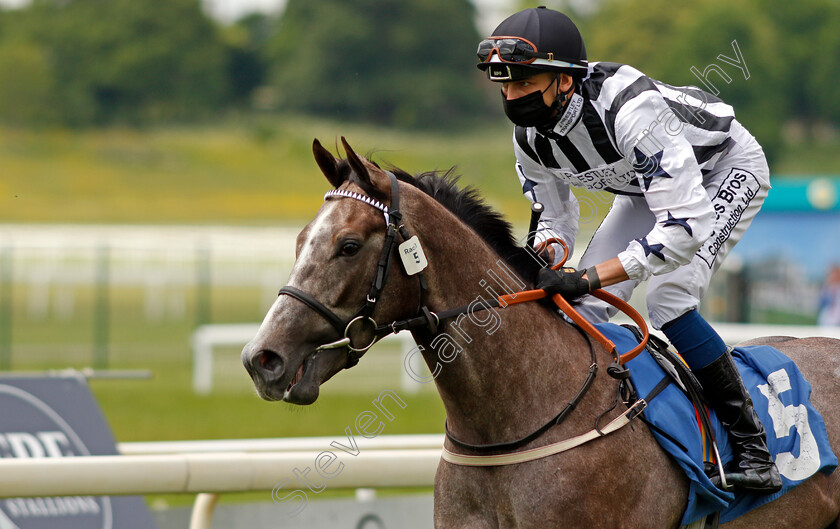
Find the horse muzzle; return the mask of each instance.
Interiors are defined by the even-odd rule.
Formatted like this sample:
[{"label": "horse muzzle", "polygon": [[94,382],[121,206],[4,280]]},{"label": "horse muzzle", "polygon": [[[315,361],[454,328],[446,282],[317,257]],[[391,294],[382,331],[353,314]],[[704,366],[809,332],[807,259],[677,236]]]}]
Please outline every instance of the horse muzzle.
[{"label": "horse muzzle", "polygon": [[345,353],[341,351],[327,351],[317,350],[304,354],[284,355],[276,351],[251,342],[244,347],[241,357],[243,364],[250,376],[260,397],[269,401],[284,401],[305,406],[312,403],[318,398],[320,385],[343,367]]}]

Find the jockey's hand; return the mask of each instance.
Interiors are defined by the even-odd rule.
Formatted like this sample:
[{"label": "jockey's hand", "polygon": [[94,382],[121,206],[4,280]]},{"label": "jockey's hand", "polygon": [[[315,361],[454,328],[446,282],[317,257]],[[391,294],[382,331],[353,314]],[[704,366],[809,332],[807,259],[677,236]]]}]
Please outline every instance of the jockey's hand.
[{"label": "jockey's hand", "polygon": [[583,277],[587,270],[576,270],[572,268],[563,267],[558,270],[553,270],[550,268],[542,268],[538,273],[536,288],[544,290],[550,295],[559,294],[563,296],[566,300],[570,302],[583,295],[589,293],[592,289],[589,280]]},{"label": "jockey's hand", "polygon": [[539,255],[550,267],[554,262],[555,257],[556,253],[555,250],[554,245],[548,245],[546,249],[542,251]]}]

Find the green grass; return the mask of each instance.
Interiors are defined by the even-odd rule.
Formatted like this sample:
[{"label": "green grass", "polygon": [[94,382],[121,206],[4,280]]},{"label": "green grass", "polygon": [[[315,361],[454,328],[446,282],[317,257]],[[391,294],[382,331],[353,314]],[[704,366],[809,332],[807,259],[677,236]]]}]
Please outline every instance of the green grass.
[{"label": "green grass", "polygon": [[302,117],[285,117],[199,128],[170,128],[146,130],[112,129],[77,132],[0,130],[0,220],[19,222],[148,223],[218,223],[261,224],[309,219],[317,209],[328,185],[312,159],[311,144],[316,136],[332,151],[343,134],[361,154],[376,150],[375,159],[394,164],[412,173],[458,165],[465,182],[479,186],[502,210],[527,215],[514,175],[510,131],[506,125],[450,134],[407,133],[357,125],[335,124]]},{"label": "green grass", "polygon": [[[335,153],[341,136],[345,136],[359,153],[374,152],[375,160],[392,163],[412,173],[456,166],[465,183],[477,186],[490,202],[516,222],[527,220],[528,210],[514,173],[510,126],[502,121],[473,129],[444,132],[409,132],[355,124],[334,123],[309,117],[290,115],[225,121],[216,126],[170,127],[151,129],[98,129],[81,131],[0,129],[0,221],[21,222],[270,224],[280,222],[298,222],[309,219],[317,209],[328,186],[311,157],[312,138],[318,138]],[[799,144],[785,147],[771,169],[774,174],[835,174],[840,168],[837,144]]]},{"label": "green grass", "polygon": [[[372,404],[381,390],[355,394],[331,392],[331,382],[326,383],[318,400],[312,406],[298,406],[263,401],[253,392],[220,391],[204,396],[194,394],[191,390],[188,366],[172,364],[154,368],[154,379],[146,381],[92,381],[91,386],[118,439],[122,441],[138,441],[282,437],[315,436],[334,436],[341,441],[345,427],[353,427],[356,415],[366,410],[376,411]],[[388,406],[395,417],[392,422],[387,422],[382,434],[430,433],[443,432],[443,407],[435,391],[412,395],[397,388],[383,388],[395,391],[406,402],[406,407]],[[247,375],[241,366],[225,375],[240,378],[246,383]],[[143,367],[143,363],[121,365],[121,367]]]}]

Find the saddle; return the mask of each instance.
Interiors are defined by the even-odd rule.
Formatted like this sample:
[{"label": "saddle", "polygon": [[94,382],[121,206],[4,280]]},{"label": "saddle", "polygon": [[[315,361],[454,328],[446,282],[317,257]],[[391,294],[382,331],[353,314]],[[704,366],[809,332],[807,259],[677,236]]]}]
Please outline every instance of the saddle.
[{"label": "saddle", "polygon": [[[650,334],[646,348],[648,353],[664,372],[666,376],[661,379],[648,394],[642,397],[646,402],[650,402],[659,395],[667,386],[674,385],[683,393],[697,412],[700,435],[707,439],[711,448],[709,457],[704,457],[704,471],[712,483],[719,484],[724,469],[720,463],[719,452],[702,386],[682,358],[670,349],[668,343],[657,336]],[[689,525],[682,525],[680,529],[717,529],[720,524],[720,510]],[[688,450],[681,442],[666,431],[647,419],[644,411],[638,416],[650,429],[686,451]],[[643,333],[636,325],[624,324],[621,326],[630,331],[639,343],[643,338]],[[631,380],[628,376],[626,379],[631,397],[635,401],[638,397]]]},{"label": "saddle", "polygon": [[[811,386],[792,360],[771,346],[741,346],[733,349],[731,355],[752,398],[759,418],[766,426],[768,448],[778,467],[783,481],[783,489],[774,494],[758,495],[739,491],[731,492],[720,489],[713,481],[722,466],[732,460],[733,456],[727,433],[713,411],[708,411],[701,386],[684,363],[663,341],[651,336],[646,351],[626,363],[628,383],[632,383],[632,399],[647,402],[642,418],[660,445],[683,470],[689,482],[688,500],[682,521],[682,529],[710,529],[733,520],[785,494],[818,472],[828,475],[837,467],[838,461],[831,448],[823,419],[810,402]],[[619,351],[629,350],[638,343],[638,329],[603,322],[595,326],[613,341]],[[799,421],[788,427],[789,417],[794,415]]]},{"label": "saddle", "polygon": [[[677,386],[698,412],[698,425],[702,435],[707,436],[714,452],[718,452],[713,429],[711,425],[707,402],[704,396],[704,389],[694,374],[680,356],[669,348],[669,344],[657,336],[650,335],[646,350],[667,375],[647,395],[643,397],[646,402],[650,402],[672,383]],[[724,470],[712,461],[705,461],[706,466],[705,472],[713,482],[720,479],[720,474]],[[639,328],[629,323],[621,326],[631,331],[637,340],[641,340],[643,335]],[[668,433],[647,421],[643,412],[640,418],[652,429],[664,436],[671,437]],[[679,441],[672,438],[672,442],[681,446]]]}]

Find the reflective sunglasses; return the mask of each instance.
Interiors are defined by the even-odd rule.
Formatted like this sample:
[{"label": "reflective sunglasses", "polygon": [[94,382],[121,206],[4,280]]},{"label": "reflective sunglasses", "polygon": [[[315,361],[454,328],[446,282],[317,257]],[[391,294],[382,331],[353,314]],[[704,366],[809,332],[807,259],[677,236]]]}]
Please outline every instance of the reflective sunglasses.
[{"label": "reflective sunglasses", "polygon": [[501,62],[509,63],[528,64],[539,58],[553,60],[553,53],[540,53],[532,42],[519,37],[497,36],[499,37],[491,37],[480,42],[478,46],[477,53],[478,59],[482,62],[487,62],[491,59],[494,51]]}]

